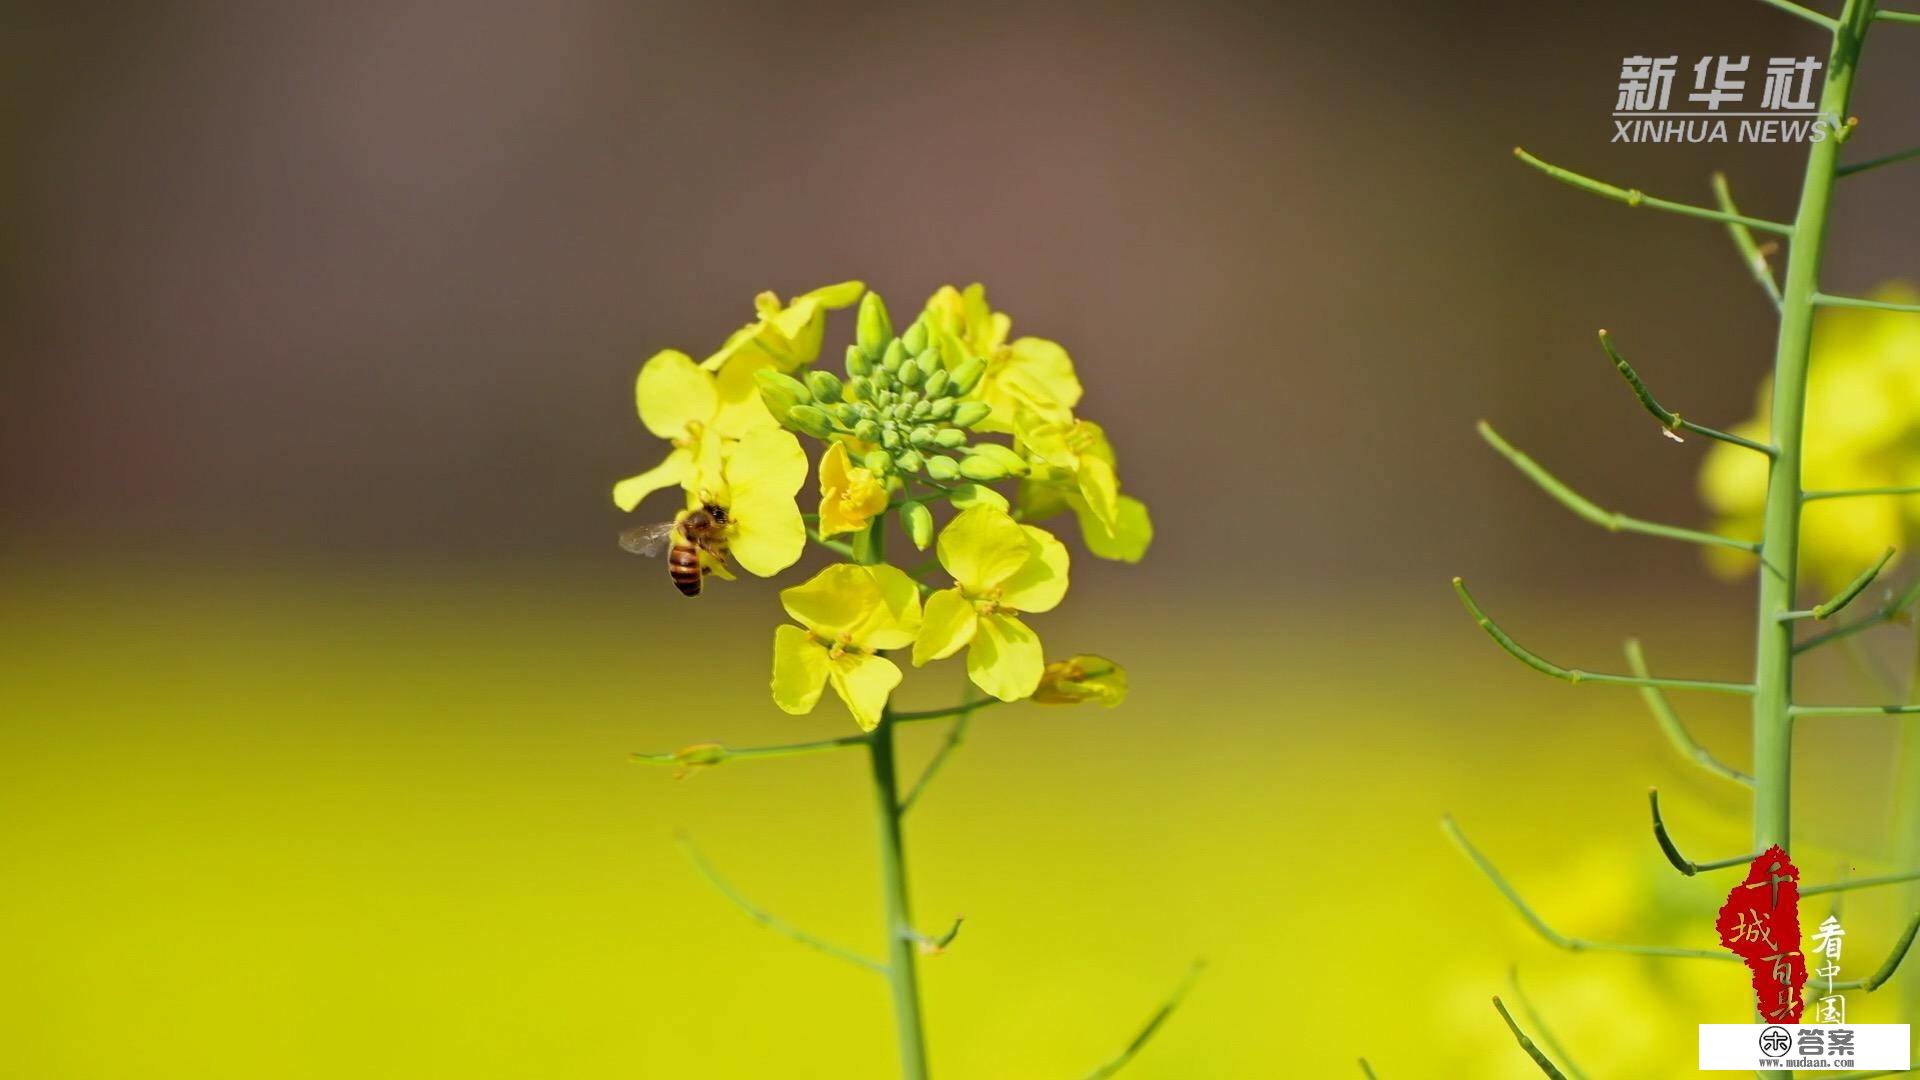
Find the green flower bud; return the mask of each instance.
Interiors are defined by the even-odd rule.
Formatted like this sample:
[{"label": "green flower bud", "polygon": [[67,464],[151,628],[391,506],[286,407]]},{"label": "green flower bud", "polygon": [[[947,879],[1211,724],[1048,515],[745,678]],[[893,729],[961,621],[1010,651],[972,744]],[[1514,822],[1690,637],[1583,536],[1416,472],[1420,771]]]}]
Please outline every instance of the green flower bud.
[{"label": "green flower bud", "polygon": [[928,416],[931,410],[931,402],[924,400],[913,402],[910,415],[914,419],[922,419]]},{"label": "green flower bud", "polygon": [[932,426],[922,425],[912,428],[907,436],[909,441],[914,447],[923,448],[934,445],[936,432]]},{"label": "green flower bud", "polygon": [[882,429],[880,440],[883,446],[889,449],[896,449],[901,445],[902,439],[898,429],[888,425]]},{"label": "green flower bud", "polygon": [[928,398],[935,399],[945,396],[951,382],[951,376],[949,372],[942,368],[929,374],[925,384],[925,392]]},{"label": "green flower bud", "polygon": [[874,366],[873,360],[857,344],[848,346],[846,353],[845,367],[849,375],[856,376],[863,376],[871,373]]},{"label": "green flower bud", "polygon": [[967,440],[967,433],[959,428],[939,428],[934,434],[934,440],[937,445],[944,448],[955,449],[964,446]]},{"label": "green flower bud", "polygon": [[958,395],[962,395],[972,392],[986,371],[986,362],[978,357],[966,359],[952,371],[952,392]]},{"label": "green flower bud", "polygon": [[756,383],[764,403],[777,422],[786,427],[791,407],[811,402],[810,394],[805,386],[796,380],[771,368],[765,368],[755,373]]},{"label": "green flower bud", "polygon": [[878,293],[869,291],[863,298],[858,310],[856,340],[859,347],[868,354],[879,354],[893,336],[892,326],[885,305]]},{"label": "green flower bud", "polygon": [[897,374],[900,382],[908,387],[918,387],[923,381],[926,375],[917,364],[903,364]]},{"label": "green flower bud", "polygon": [[923,503],[911,502],[902,505],[899,512],[900,521],[905,533],[918,550],[925,550],[932,540],[934,523],[931,512]]},{"label": "green flower bud", "polygon": [[856,406],[856,410],[857,414],[861,420],[877,421],[879,418],[879,411],[873,404],[862,403]]},{"label": "green flower bud", "polygon": [[943,455],[934,454],[926,456],[925,465],[928,475],[935,480],[942,481],[951,481],[958,478],[960,474],[958,463],[951,458]]},{"label": "green flower bud", "polygon": [[805,383],[817,401],[824,402],[840,402],[844,395],[844,388],[840,380],[830,372],[822,369],[816,369],[808,372]]},{"label": "green flower bud", "polygon": [[912,353],[918,354],[928,347],[929,333],[924,316],[912,324],[901,338],[907,350]]},{"label": "green flower bud", "polygon": [[917,473],[923,462],[922,456],[918,451],[907,449],[896,456],[895,463],[898,469],[910,473]]},{"label": "green flower bud", "polygon": [[833,407],[832,414],[843,427],[851,428],[861,420],[857,406],[851,403],[843,403]]},{"label": "green flower bud", "polygon": [[902,402],[890,406],[889,415],[896,420],[904,421],[910,418],[911,412],[911,404]]},{"label": "green flower bud", "polygon": [[866,442],[874,442],[879,440],[881,436],[881,428],[873,419],[861,419],[854,426],[853,433],[856,438]]},{"label": "green flower bud", "polygon": [[954,415],[956,404],[955,400],[951,398],[942,398],[930,403],[929,417],[938,420],[947,420]]},{"label": "green flower bud", "polygon": [[862,465],[877,476],[889,474],[892,469],[892,457],[884,450],[877,449],[868,452],[862,458]]},{"label": "green flower bud", "polygon": [[795,405],[787,412],[788,425],[815,438],[826,439],[834,433],[833,421],[824,410],[814,405]]},{"label": "green flower bud", "polygon": [[937,348],[929,348],[918,353],[915,358],[915,363],[924,377],[930,377],[937,371],[943,370],[939,352]]},{"label": "green flower bud", "polygon": [[962,459],[959,464],[959,472],[969,479],[982,482],[991,482],[1003,479],[1009,474],[1002,463],[985,455],[974,453]]},{"label": "green flower bud", "polygon": [[983,443],[972,447],[971,453],[997,461],[1008,476],[1025,476],[1030,470],[1030,466],[1025,458],[1008,446],[996,443]]},{"label": "green flower bud", "polygon": [[952,416],[952,424],[962,428],[971,427],[985,419],[993,411],[988,403],[980,401],[966,401],[956,404]]},{"label": "green flower bud", "polygon": [[881,361],[881,368],[888,373],[896,373],[908,357],[908,353],[903,343],[896,339],[886,345]]},{"label": "green flower bud", "polygon": [[853,400],[858,401],[864,401],[871,397],[873,390],[871,381],[864,377],[856,376],[848,380],[846,387]]}]

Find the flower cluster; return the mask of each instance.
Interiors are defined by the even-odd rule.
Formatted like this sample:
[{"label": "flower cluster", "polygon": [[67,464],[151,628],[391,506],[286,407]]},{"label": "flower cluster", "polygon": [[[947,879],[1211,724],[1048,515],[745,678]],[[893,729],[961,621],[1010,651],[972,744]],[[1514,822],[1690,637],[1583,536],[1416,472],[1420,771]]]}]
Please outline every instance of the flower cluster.
[{"label": "flower cluster", "polygon": [[[1817,319],[1808,376],[1802,484],[1808,491],[1920,487],[1920,321],[1905,313],[1835,308],[1822,311]],[[1802,522],[1802,568],[1829,587],[1839,588],[1892,547],[1904,550],[1909,531],[1920,527],[1920,499],[1854,498],[1811,501]],[[1709,452],[1700,479],[1703,497],[1730,535],[1755,536],[1760,534],[1768,465],[1764,458],[1722,441]],[[1761,385],[1754,417],[1730,430],[1741,436],[1766,442],[1772,390],[1770,381]],[[1712,549],[1710,559],[1715,570],[1740,574],[1751,568],[1753,558],[1725,549]],[[1875,292],[1874,300],[1914,304],[1920,295],[1906,286],[1892,286]]]},{"label": "flower cluster", "polygon": [[[784,304],[771,293],[757,298],[758,317],[701,363],[670,349],[646,361],[635,386],[642,425],[670,446],[660,465],[614,485],[614,502],[629,512],[655,491],[678,489],[675,541],[696,543],[686,516],[703,508],[720,509],[718,532],[699,542],[702,571],[730,579],[729,562],[763,578],[776,575],[798,562],[809,538],[849,559],[780,594],[791,623],[775,630],[772,695],[776,705],[793,714],[809,713],[830,685],[863,730],[876,727],[903,672],[886,652],[907,649],[916,667],[965,653],[970,682],[997,700],[1116,704],[1126,695],[1126,673],[1104,657],[1082,655],[1049,664],[1027,617],[1059,605],[1068,589],[1070,559],[1066,544],[1036,523],[1072,510],[1088,552],[1102,558],[1137,562],[1152,540],[1147,506],[1121,491],[1113,448],[1100,426],[1074,413],[1084,392],[1065,348],[1044,338],[1009,338],[1011,319],[988,308],[983,287],[940,288],[908,326],[897,332],[883,300],[856,281],[816,289]],[[842,374],[817,366],[829,313],[859,304]],[[885,561],[890,519],[917,550],[934,545],[936,558],[912,573]],[[796,500],[809,470],[801,437],[819,443],[817,512],[805,514]],[[940,526],[937,506],[951,511]]]}]

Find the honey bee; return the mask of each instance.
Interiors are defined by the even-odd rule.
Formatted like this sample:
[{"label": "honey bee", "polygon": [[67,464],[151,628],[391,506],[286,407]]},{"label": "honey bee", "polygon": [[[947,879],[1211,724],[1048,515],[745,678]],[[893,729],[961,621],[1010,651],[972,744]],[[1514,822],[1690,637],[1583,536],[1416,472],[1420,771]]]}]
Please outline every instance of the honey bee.
[{"label": "honey bee", "polygon": [[729,518],[726,508],[709,502],[690,512],[677,522],[666,522],[638,527],[621,532],[619,546],[630,553],[654,557],[666,552],[670,577],[681,593],[690,597],[700,595],[704,577],[712,569],[702,563],[702,553],[724,565],[727,553],[725,533]]}]

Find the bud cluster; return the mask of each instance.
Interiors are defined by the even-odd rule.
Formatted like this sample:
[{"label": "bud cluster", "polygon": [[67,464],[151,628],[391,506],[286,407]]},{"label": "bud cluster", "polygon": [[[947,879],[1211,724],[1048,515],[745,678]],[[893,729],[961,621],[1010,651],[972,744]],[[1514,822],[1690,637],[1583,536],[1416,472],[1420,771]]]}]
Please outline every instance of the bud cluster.
[{"label": "bud cluster", "polygon": [[860,305],[855,343],[847,348],[845,379],[818,368],[805,373],[804,381],[769,368],[756,372],[761,397],[783,427],[823,440],[839,438],[857,441],[857,462],[878,477],[923,475],[936,483],[958,481],[990,482],[1026,472],[1025,461],[1009,447],[991,443],[970,444],[971,430],[992,412],[988,402],[968,397],[986,373],[986,360],[970,356],[949,367],[927,316],[923,314],[901,335],[895,337],[883,301],[870,291]]}]

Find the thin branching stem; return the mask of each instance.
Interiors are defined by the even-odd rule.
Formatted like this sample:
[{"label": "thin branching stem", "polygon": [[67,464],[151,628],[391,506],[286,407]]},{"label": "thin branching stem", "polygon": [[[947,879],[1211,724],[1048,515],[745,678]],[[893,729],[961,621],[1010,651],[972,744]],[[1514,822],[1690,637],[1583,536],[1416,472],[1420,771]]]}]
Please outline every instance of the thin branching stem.
[{"label": "thin branching stem", "polygon": [[1449,815],[1442,820],[1443,830],[1495,887],[1515,908],[1532,929],[1549,943],[1569,951],[1599,951],[1672,958],[1733,962],[1738,959],[1729,952],[1712,951],[1677,947],[1611,943],[1565,935],[1546,923],[1519,895],[1487,858],[1469,842]]},{"label": "thin branching stem", "polygon": [[1843,610],[1866,589],[1885,567],[1894,555],[1894,549],[1889,546],[1877,562],[1860,573],[1833,597],[1811,609],[1785,612],[1779,617],[1783,622],[1809,618],[1819,621],[1824,621]]},{"label": "thin branching stem", "polygon": [[1529,456],[1513,447],[1483,420],[1476,428],[1485,441],[1546,493],[1581,518],[1611,532],[1630,532],[1710,546],[1727,547],[1751,553],[1759,550],[1758,544],[1714,534],[1648,522],[1602,508],[1575,492],[1549,473]]},{"label": "thin branching stem", "polygon": [[1837,175],[1845,177],[1877,168],[1909,160],[1920,156],[1920,147],[1914,147],[1902,151],[1842,166],[1837,171]]},{"label": "thin branching stem", "polygon": [[1903,496],[1920,494],[1920,486],[1891,486],[1850,489],[1806,491],[1802,496],[1802,502],[1811,501],[1878,496]]},{"label": "thin branching stem", "polygon": [[1856,990],[1871,993],[1884,984],[1896,973],[1920,930],[1920,913],[1916,913],[1897,940],[1887,957],[1872,975],[1863,978],[1833,982],[1829,992]]},{"label": "thin branching stem", "polygon": [[945,739],[901,801],[900,813],[903,817],[910,811],[952,754],[964,740],[973,715],[970,711],[958,715],[949,729]]},{"label": "thin branching stem", "polygon": [[1363,1057],[1358,1059],[1358,1066],[1365,1080],[1378,1080],[1376,1074],[1367,1059]]},{"label": "thin branching stem", "polygon": [[864,744],[867,738],[864,733],[811,742],[754,747],[734,748],[718,744],[697,744],[669,753],[637,752],[630,755],[630,760],[638,763],[684,767],[714,765],[730,760],[789,757],[849,748]]},{"label": "thin branching stem", "polygon": [[1832,31],[1838,28],[1838,22],[1831,17],[1787,0],[1761,0],[1761,2]]},{"label": "thin branching stem", "polygon": [[1806,886],[1799,889],[1799,895],[1804,896],[1846,892],[1861,889],[1908,882],[1920,880],[1920,869],[1892,874],[1859,878],[1844,878],[1837,881]]},{"label": "thin branching stem", "polygon": [[806,932],[750,902],[713,868],[689,837],[683,834],[676,838],[679,846],[698,872],[728,900],[756,921],[780,934],[835,958],[849,962],[881,974],[888,972],[885,964]]},{"label": "thin branching stem", "polygon": [[1556,1080],[1567,1080],[1566,1076],[1553,1062],[1525,1033],[1511,1015],[1500,997],[1496,996],[1492,999],[1494,1006],[1522,1048],[1541,1070],[1543,1074]]},{"label": "thin branching stem", "polygon": [[1920,14],[1888,10],[1880,10],[1875,12],[1875,18],[1882,21],[1897,23],[1920,25]]},{"label": "thin branching stem", "polygon": [[1002,703],[997,699],[988,697],[983,699],[964,702],[958,705],[935,709],[916,711],[907,711],[892,713],[891,718],[898,723],[925,721],[967,714]]},{"label": "thin branching stem", "polygon": [[1692,877],[1702,872],[1735,867],[1750,864],[1757,855],[1752,854],[1699,863],[1684,858],[1673,841],[1662,817],[1657,789],[1649,788],[1649,795],[1653,831],[1658,844],[1672,866],[1685,876]]},{"label": "thin branching stem", "polygon": [[1916,582],[1901,594],[1890,598],[1873,614],[1850,624],[1844,625],[1806,639],[1794,647],[1795,654],[1804,653],[1820,646],[1902,618],[1908,608],[1920,599],[1920,582]]},{"label": "thin branching stem", "polygon": [[1584,1075],[1524,991],[1519,980],[1518,969],[1515,965],[1509,969],[1509,982],[1514,998],[1521,1007],[1533,1029],[1539,1033],[1540,1040],[1550,1052],[1562,1062],[1570,1080],[1586,1080]]},{"label": "thin branching stem", "polygon": [[[1707,771],[1750,788],[1754,782],[1751,776],[1722,762],[1695,739],[1682,722],[1663,691],[1658,686],[1641,686],[1639,691],[1662,730],[1678,752]],[[1625,653],[1630,672],[1637,678],[1649,680],[1650,676],[1638,639],[1629,639],[1625,644]]]},{"label": "thin branching stem", "polygon": [[1740,224],[1752,229],[1791,237],[1794,230],[1790,225],[1653,197],[1635,189],[1620,188],[1545,162],[1517,146],[1513,152],[1519,159],[1559,181],[1632,207],[1645,207],[1708,220]]},{"label": "thin branching stem", "polygon": [[1195,961],[1173,992],[1150,1017],[1129,1043],[1118,1055],[1086,1074],[1085,1080],[1104,1080],[1115,1075],[1140,1052],[1183,1001],[1205,967],[1204,961]]},{"label": "thin branching stem", "polygon": [[807,532],[808,538],[818,546],[838,554],[844,558],[857,561],[851,545],[845,542],[829,539],[822,536],[817,529],[809,528]]},{"label": "thin branching stem", "polygon": [[1920,712],[1920,704],[1912,705],[1847,706],[1831,705],[1793,705],[1788,708],[1789,716],[1795,719],[1822,717],[1856,717],[1882,715],[1911,715]]},{"label": "thin branching stem", "polygon": [[956,916],[947,930],[936,936],[930,936],[916,932],[914,936],[923,955],[937,955],[945,951],[957,936],[964,922],[964,916]]},{"label": "thin branching stem", "polygon": [[1480,609],[1460,578],[1453,579],[1454,588],[1463,605],[1479,626],[1505,650],[1526,665],[1550,676],[1572,683],[1590,682],[1643,687],[1653,687],[1737,694],[1752,694],[1754,689],[1751,684],[1704,680],[1656,678],[1592,672],[1566,668],[1548,661],[1520,645]]},{"label": "thin branching stem", "polygon": [[[1776,310],[1780,308],[1782,301],[1780,289],[1767,258],[1767,253],[1754,236],[1751,229],[1738,221],[1730,221],[1725,224],[1729,235],[1752,275],[1761,286]],[[1719,209],[1730,215],[1739,216],[1738,208],[1732,197],[1724,174],[1716,171],[1712,177],[1713,189]]]},{"label": "thin branching stem", "polygon": [[1813,302],[1821,306],[1875,310],[1895,312],[1920,314],[1920,304],[1899,303],[1852,297],[1845,297],[1822,293],[1814,293]]},{"label": "thin branching stem", "polygon": [[[1747,438],[1692,422],[1659,404],[1638,374],[1614,346],[1609,332],[1603,329],[1598,332],[1599,342],[1644,408],[1658,420],[1670,437],[1679,440],[1677,432],[1683,430],[1759,452],[1770,457],[1775,454],[1774,448]],[[1518,453],[1508,446],[1501,453]]]}]

